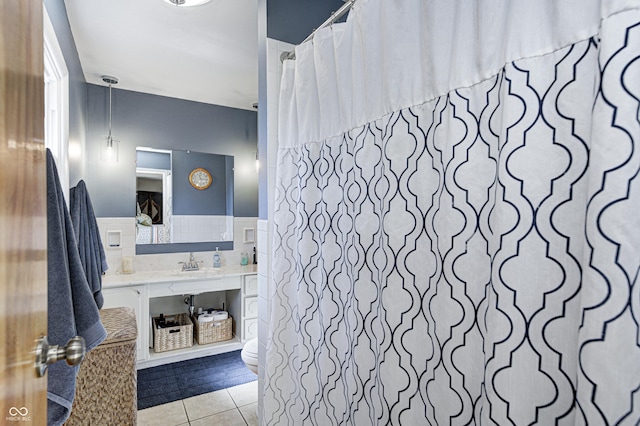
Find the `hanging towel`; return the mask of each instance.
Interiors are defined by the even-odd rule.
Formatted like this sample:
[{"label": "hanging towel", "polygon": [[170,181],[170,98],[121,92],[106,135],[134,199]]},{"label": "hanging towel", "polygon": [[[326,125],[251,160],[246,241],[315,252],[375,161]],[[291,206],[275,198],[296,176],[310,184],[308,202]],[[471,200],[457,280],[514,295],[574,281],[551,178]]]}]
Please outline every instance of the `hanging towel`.
[{"label": "hanging towel", "polygon": [[[47,227],[48,249],[47,257],[48,271],[48,339],[50,344],[63,346],[73,337],[78,335],[84,338],[87,352],[99,344],[106,338],[107,334],[100,321],[99,312],[85,276],[77,246],[71,219],[65,202],[56,167],[51,153],[47,148]],[[47,411],[47,425],[61,425],[69,417],[75,392],[76,374],[79,367],[71,367],[62,361],[48,366]]]},{"label": "hanging towel", "polygon": [[108,266],[104,249],[100,236],[98,227],[89,194],[84,181],[80,180],[76,187],[70,189],[70,214],[81,260],[89,286],[93,294],[98,309],[102,308],[104,300],[101,292],[102,288],[102,275],[107,271]]}]

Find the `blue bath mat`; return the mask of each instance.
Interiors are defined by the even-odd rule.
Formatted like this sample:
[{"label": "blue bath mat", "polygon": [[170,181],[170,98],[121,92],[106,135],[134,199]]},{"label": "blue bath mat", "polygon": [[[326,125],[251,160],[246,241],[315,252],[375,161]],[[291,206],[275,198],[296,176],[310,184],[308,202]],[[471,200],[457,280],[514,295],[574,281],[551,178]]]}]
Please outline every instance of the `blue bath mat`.
[{"label": "blue bath mat", "polygon": [[139,410],[239,385],[258,380],[257,376],[247,368],[240,356],[241,350],[189,360],[138,370],[137,382],[138,406]]}]

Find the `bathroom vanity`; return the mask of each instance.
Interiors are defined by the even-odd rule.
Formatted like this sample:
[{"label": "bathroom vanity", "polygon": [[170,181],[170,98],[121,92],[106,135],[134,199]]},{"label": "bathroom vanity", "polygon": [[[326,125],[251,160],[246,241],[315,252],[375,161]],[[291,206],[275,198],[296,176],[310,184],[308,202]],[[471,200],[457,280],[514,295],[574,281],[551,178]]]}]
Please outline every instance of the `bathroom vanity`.
[{"label": "bathroom vanity", "polygon": [[[244,342],[257,336],[258,297],[257,276],[257,265],[207,268],[196,271],[155,271],[141,272],[125,275],[104,275],[103,280],[104,308],[121,307],[129,307],[135,310],[138,327],[137,350],[137,365],[138,369],[241,349]],[[184,300],[191,295],[195,295],[195,306],[205,308],[226,309],[233,318],[233,339],[199,346],[195,341],[192,347],[158,353],[154,352],[151,319],[162,314],[188,313],[188,306]]]}]

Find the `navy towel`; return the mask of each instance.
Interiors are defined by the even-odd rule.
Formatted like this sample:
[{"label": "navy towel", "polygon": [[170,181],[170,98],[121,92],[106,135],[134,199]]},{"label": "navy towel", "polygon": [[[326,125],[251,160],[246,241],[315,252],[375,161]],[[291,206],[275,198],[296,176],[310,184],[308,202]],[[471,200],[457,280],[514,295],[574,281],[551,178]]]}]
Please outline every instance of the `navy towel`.
[{"label": "navy towel", "polygon": [[108,268],[104,249],[101,240],[97,223],[85,182],[81,179],[76,187],[70,189],[70,212],[81,261],[86,275],[89,286],[99,309],[103,307],[102,284],[102,276]]},{"label": "navy towel", "polygon": [[[50,344],[63,346],[73,337],[78,335],[84,338],[88,352],[102,342],[108,334],[100,321],[99,312],[82,267],[74,232],[59,180],[56,166],[51,152],[47,149],[47,228],[48,250],[47,258],[48,270],[48,339]],[[78,367],[70,367],[64,361],[51,364],[48,369],[47,396],[48,400],[47,425],[62,425],[70,414],[75,393],[76,376]]]}]

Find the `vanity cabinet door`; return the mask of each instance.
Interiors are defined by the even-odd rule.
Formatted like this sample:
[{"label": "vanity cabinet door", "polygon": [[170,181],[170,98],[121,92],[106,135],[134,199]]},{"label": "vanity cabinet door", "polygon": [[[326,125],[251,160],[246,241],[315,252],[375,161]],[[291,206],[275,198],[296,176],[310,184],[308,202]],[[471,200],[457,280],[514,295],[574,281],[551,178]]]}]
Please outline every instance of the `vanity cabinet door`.
[{"label": "vanity cabinet door", "polygon": [[258,313],[258,299],[257,295],[252,297],[246,297],[244,300],[244,317],[247,318],[253,318],[257,317]]},{"label": "vanity cabinet door", "polygon": [[257,275],[248,275],[244,277],[244,295],[247,296],[257,296],[258,294],[258,279]]},{"label": "vanity cabinet door", "polygon": [[146,286],[131,286],[125,287],[103,289],[104,303],[103,308],[109,308],[126,307],[134,309],[136,315],[137,331],[138,329],[137,340],[137,361],[146,360],[148,352],[148,323],[147,314],[145,314],[147,305]]},{"label": "vanity cabinet door", "polygon": [[242,312],[242,323],[240,327],[241,333],[242,333],[240,337],[243,343],[258,336],[257,335],[258,298],[258,278],[257,274],[243,275],[242,302],[241,306]]},{"label": "vanity cabinet door", "polygon": [[258,337],[258,322],[257,318],[253,318],[255,319],[248,319],[244,320],[244,332],[243,337],[245,341]]}]

